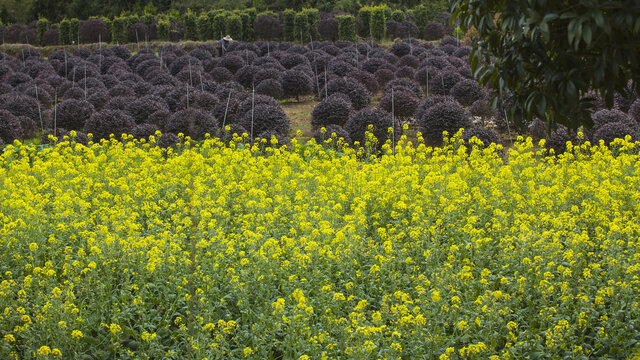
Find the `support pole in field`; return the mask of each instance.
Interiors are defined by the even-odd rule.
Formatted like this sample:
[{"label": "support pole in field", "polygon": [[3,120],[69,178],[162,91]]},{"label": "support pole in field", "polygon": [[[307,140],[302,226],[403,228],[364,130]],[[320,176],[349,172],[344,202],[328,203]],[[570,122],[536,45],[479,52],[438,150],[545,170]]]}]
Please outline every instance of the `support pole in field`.
[{"label": "support pole in field", "polygon": [[251,140],[253,143],[254,136],[253,138],[254,126],[254,114],[255,96],[255,87],[253,87],[252,90],[252,101],[251,120]]},{"label": "support pole in field", "polygon": [[227,101],[224,115],[223,120],[222,127],[222,131],[225,131],[226,119],[227,117],[230,100],[231,94],[231,90],[229,90],[228,98]]},{"label": "support pole in field", "polygon": [[34,84],[35,88],[35,93],[38,106],[39,117],[41,125],[41,131],[44,132],[43,122],[43,118],[42,114],[41,107],[39,100],[39,97],[37,83]]},{"label": "support pole in field", "polygon": [[394,155],[395,153],[395,115],[394,96],[394,90],[393,86],[391,90],[392,100],[392,122],[391,126],[392,130],[392,151]]},{"label": "support pole in field", "polygon": [[58,93],[57,88],[55,92],[54,109],[54,137],[57,136],[57,109]]}]

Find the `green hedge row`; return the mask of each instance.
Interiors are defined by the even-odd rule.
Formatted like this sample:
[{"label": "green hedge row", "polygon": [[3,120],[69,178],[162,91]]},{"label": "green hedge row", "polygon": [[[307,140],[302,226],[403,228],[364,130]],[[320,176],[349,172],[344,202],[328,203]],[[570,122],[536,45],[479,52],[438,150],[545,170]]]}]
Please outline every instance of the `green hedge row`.
[{"label": "green hedge row", "polygon": [[[320,20],[319,9],[304,9],[298,12],[288,9],[283,11],[282,16],[272,12],[257,13],[254,8],[242,10],[215,10],[199,13],[189,10],[182,15],[175,13],[156,15],[151,14],[118,16],[112,19],[100,18],[105,24],[110,36],[110,41],[114,43],[125,43],[131,40],[129,32],[132,25],[143,22],[147,27],[155,26],[155,36],[161,40],[176,39],[175,33],[184,30],[184,40],[204,41],[215,40],[228,34],[236,40],[247,41],[255,41],[254,24],[259,15],[269,14],[282,23],[282,40],[306,43],[319,38],[318,27]],[[356,16],[350,15],[337,15],[339,39],[355,40],[357,36],[378,40],[384,39],[387,35],[386,21],[391,20],[401,23],[407,20],[409,14],[421,33],[427,23],[436,19],[446,8],[443,1],[439,0],[421,4],[409,11],[394,10],[386,5],[361,7]],[[36,26],[38,41],[42,46],[44,33],[53,28],[58,29],[59,43],[65,45],[80,42],[80,21],[76,19],[64,19],[57,24],[52,23],[44,18],[40,18]],[[182,23],[182,30],[175,26]],[[416,34],[417,38],[422,34]]]}]

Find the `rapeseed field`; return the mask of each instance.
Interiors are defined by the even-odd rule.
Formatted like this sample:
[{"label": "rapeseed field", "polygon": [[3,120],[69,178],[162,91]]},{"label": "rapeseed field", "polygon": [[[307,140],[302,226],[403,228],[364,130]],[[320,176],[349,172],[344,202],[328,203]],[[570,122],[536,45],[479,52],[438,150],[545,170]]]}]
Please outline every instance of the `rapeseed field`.
[{"label": "rapeseed field", "polygon": [[610,146],[585,143],[554,157],[529,139],[520,139],[512,146],[466,144],[455,135],[440,149],[402,138],[396,146],[385,144],[377,157],[367,151],[293,141],[285,149],[262,142],[251,146],[236,136],[228,145],[215,138],[196,143],[184,138],[180,146],[167,149],[155,146],[155,138],[142,142],[126,136],[84,146],[68,140],[46,148],[14,142],[0,156],[0,359],[309,359],[630,359],[640,340],[640,143],[618,140]]}]

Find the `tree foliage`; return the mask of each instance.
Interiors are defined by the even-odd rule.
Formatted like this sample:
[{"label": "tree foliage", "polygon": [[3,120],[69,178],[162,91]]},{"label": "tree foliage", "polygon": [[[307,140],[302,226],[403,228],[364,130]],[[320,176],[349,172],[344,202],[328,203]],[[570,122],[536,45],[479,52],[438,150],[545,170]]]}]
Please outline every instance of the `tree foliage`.
[{"label": "tree foliage", "polygon": [[454,16],[460,19],[463,30],[477,29],[480,40],[471,55],[472,66],[482,84],[489,84],[497,90],[494,105],[499,101],[498,97],[508,91],[513,93],[513,105],[510,109],[512,116],[520,115],[529,120],[535,116],[544,119],[552,126],[558,123],[574,129],[582,125],[589,127],[593,124],[590,117],[591,101],[585,96],[589,90],[594,89],[605,98],[607,106],[613,106],[615,92],[627,92],[628,80],[635,79],[636,90],[640,85],[640,45],[637,40],[640,35],[640,7],[637,0],[603,1],[580,0],[576,1],[479,0],[473,1],[451,0]]}]

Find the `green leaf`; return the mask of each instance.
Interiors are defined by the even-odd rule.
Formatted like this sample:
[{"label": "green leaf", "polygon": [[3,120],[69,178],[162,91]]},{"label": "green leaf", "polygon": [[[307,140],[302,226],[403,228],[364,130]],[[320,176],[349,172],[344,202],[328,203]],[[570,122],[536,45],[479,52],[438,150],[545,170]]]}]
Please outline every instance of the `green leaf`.
[{"label": "green leaf", "polygon": [[590,45],[592,40],[592,33],[591,26],[586,26],[585,28],[584,26],[582,37],[584,41],[587,45]]}]

